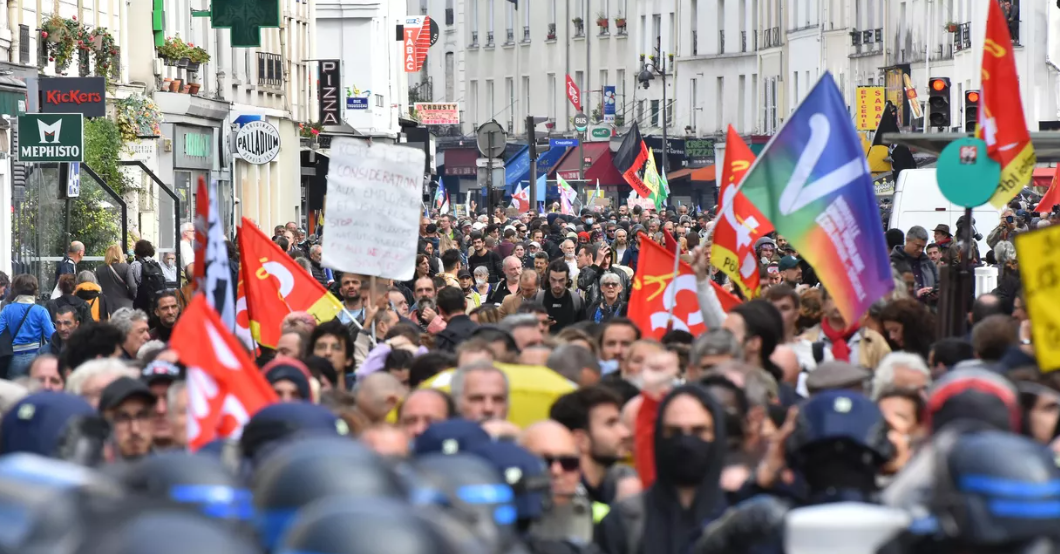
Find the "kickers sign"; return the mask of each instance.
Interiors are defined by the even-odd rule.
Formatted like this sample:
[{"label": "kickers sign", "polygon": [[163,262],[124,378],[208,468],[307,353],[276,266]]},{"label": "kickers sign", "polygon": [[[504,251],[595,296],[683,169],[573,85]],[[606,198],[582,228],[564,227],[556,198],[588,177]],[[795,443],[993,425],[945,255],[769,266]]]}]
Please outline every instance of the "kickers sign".
[{"label": "kickers sign", "polygon": [[58,78],[41,78],[38,82],[40,113],[80,113],[87,117],[104,117],[106,104],[105,79],[101,77],[69,78],[56,77]]}]

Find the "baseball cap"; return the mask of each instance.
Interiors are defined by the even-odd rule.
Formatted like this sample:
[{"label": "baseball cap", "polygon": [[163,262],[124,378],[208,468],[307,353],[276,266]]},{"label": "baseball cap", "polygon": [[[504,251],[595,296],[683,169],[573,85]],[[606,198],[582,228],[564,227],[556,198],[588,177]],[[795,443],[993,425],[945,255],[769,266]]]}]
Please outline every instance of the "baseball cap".
[{"label": "baseball cap", "polygon": [[577,232],[572,231],[568,233],[564,236],[566,237],[564,238],[577,240],[578,236]]},{"label": "baseball cap", "polygon": [[472,421],[463,419],[454,419],[432,423],[414,442],[413,449],[415,456],[436,453],[440,453],[449,455],[469,450],[483,443],[491,442],[490,437],[480,425]]},{"label": "baseball cap", "polygon": [[17,403],[4,416],[0,425],[0,454],[24,452],[47,456],[53,456],[70,419],[81,416],[96,416],[96,411],[82,397],[62,392],[43,391],[27,396]]},{"label": "baseball cap", "polygon": [[774,240],[767,236],[766,237],[762,237],[757,240],[754,245],[756,251],[764,245],[770,245],[775,248],[776,244]]},{"label": "baseball cap", "polygon": [[795,257],[790,255],[784,257],[779,261],[778,268],[781,271],[797,268],[799,264],[799,260]]},{"label": "baseball cap", "polygon": [[101,394],[99,404],[99,408],[100,412],[114,408],[126,401],[133,398],[141,398],[153,405],[157,400],[157,398],[144,383],[139,380],[128,377],[120,377],[104,388]]},{"label": "baseball cap", "polygon": [[472,229],[476,231],[483,229],[486,225],[480,222],[476,222],[472,224]]},{"label": "baseball cap", "polygon": [[159,360],[155,360],[144,367],[141,373],[141,380],[148,386],[161,382],[172,382],[183,378],[180,368],[169,362]]},{"label": "baseball cap", "polygon": [[468,270],[464,269],[459,271],[457,275],[458,279],[467,279],[472,278],[472,275]]},{"label": "baseball cap", "polygon": [[535,241],[532,241],[528,244],[532,247],[541,248],[541,244],[539,242]]},{"label": "baseball cap", "polygon": [[800,414],[805,424],[805,444],[811,444],[818,441],[846,438],[859,445],[870,447],[871,439],[876,427],[883,421],[883,417],[877,405],[864,395],[856,392],[845,390],[831,390],[815,395],[800,407]]}]

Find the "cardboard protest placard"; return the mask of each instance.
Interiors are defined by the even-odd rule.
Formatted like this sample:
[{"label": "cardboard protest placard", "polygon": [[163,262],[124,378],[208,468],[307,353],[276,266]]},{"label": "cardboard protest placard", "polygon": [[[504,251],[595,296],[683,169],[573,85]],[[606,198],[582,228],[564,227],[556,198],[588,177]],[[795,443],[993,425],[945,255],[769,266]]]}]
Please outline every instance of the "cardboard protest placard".
[{"label": "cardboard protest placard", "polygon": [[369,143],[359,139],[336,136],[331,145],[326,205],[327,227],[323,239],[322,265],[342,271],[399,280],[408,280],[413,276],[418,244],[422,202],[424,151],[408,147]]}]

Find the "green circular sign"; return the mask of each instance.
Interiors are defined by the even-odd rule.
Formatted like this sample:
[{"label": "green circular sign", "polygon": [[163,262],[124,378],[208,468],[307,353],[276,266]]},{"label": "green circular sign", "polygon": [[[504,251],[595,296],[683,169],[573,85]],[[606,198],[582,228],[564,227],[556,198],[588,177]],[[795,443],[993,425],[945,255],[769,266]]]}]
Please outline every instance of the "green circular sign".
[{"label": "green circular sign", "polygon": [[987,146],[984,140],[968,137],[953,141],[942,151],[937,162],[937,181],[942,194],[954,204],[967,208],[974,208],[984,204],[991,198],[997,189],[1001,174],[1000,164],[987,155]]}]

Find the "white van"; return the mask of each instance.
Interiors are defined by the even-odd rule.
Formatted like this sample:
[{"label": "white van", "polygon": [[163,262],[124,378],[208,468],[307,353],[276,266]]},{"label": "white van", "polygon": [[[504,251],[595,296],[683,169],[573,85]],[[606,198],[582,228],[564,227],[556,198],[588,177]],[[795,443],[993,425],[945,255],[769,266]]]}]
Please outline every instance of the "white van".
[{"label": "white van", "polygon": [[[944,197],[937,183],[935,167],[902,171],[895,187],[891,214],[888,228],[897,228],[906,233],[910,227],[917,225],[924,227],[928,232],[929,242],[933,242],[933,229],[941,223],[949,226],[951,233],[956,233],[956,221],[964,215],[965,209],[950,202]],[[986,242],[986,236],[1000,223],[1000,211],[988,204],[973,209],[973,218],[975,222],[975,230],[983,236],[978,242],[980,253],[983,257],[990,250]]]}]

